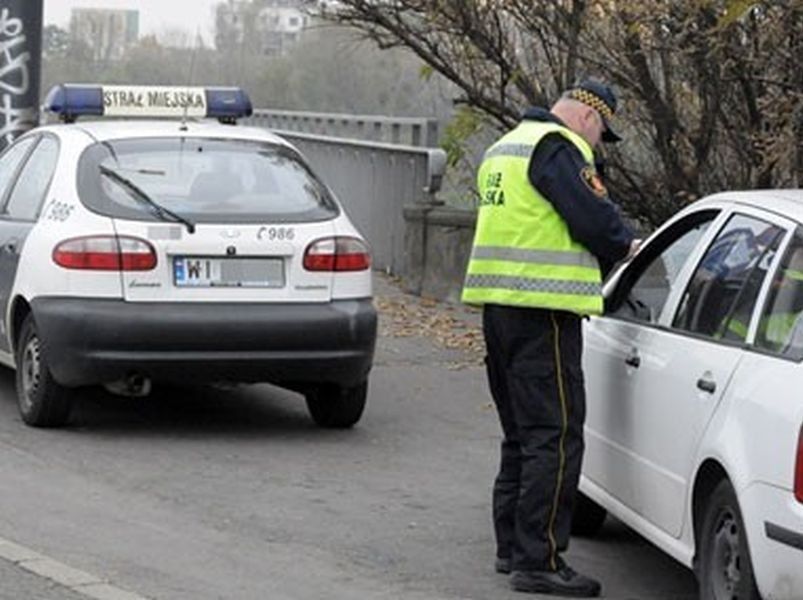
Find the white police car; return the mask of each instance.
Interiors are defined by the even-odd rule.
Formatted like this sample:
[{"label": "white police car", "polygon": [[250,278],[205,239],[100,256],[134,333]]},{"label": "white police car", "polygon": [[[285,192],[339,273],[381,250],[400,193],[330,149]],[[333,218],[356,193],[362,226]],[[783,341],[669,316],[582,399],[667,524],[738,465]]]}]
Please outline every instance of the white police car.
[{"label": "white police car", "polygon": [[652,236],[634,259],[605,282],[606,315],[586,322],[584,363],[588,401],[585,457],[575,527],[589,534],[599,527],[607,509],[681,562],[697,570],[702,600],[800,600],[803,596],[803,404],[799,387],[803,382],[803,190],[763,191],[719,193],[685,208]]},{"label": "white police car", "polygon": [[[304,392],[313,421],[324,427],[348,427],[357,422],[363,411],[376,334],[368,247],[331,193],[292,146],[266,130],[234,126],[237,118],[251,113],[249,98],[237,88],[166,88],[59,85],[50,91],[44,107],[65,122],[36,128],[18,139],[0,156],[0,315],[0,362],[15,368],[19,406],[24,422],[36,426],[59,426],[67,420],[73,395],[80,386],[99,384],[130,394],[147,393],[151,381],[196,382],[268,382]],[[82,116],[116,116],[118,120],[75,120]],[[143,120],[135,117],[156,115],[174,120]]]}]

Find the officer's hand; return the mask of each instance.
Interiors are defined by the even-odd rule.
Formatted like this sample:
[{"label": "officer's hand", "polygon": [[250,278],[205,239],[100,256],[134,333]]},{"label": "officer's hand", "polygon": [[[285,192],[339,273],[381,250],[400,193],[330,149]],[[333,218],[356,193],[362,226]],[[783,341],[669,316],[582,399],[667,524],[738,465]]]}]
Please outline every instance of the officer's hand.
[{"label": "officer's hand", "polygon": [[626,255],[626,260],[631,260],[641,247],[642,241],[641,239],[633,239],[630,245],[629,251],[627,257]]}]

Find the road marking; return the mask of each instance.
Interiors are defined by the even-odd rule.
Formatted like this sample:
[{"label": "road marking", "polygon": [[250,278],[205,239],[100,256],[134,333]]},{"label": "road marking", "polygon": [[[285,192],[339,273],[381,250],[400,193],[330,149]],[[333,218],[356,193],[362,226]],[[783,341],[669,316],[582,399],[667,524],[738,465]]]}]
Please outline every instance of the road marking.
[{"label": "road marking", "polygon": [[94,575],[74,568],[6,539],[0,537],[0,559],[8,561],[38,576],[48,579],[65,587],[76,593],[95,600],[149,600],[143,596],[121,589]]}]

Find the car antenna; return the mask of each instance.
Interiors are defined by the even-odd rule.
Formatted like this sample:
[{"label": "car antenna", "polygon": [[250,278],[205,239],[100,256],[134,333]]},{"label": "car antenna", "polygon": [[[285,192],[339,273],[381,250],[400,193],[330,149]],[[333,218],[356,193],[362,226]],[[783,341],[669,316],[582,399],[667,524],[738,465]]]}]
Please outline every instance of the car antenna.
[{"label": "car antenna", "polygon": [[[199,43],[201,40],[200,31],[200,27],[196,27],[195,43],[191,53],[187,87],[192,86],[196,57],[199,47]],[[183,111],[182,118],[179,129],[181,131],[188,131],[187,124],[187,117],[189,104],[185,101]]]}]

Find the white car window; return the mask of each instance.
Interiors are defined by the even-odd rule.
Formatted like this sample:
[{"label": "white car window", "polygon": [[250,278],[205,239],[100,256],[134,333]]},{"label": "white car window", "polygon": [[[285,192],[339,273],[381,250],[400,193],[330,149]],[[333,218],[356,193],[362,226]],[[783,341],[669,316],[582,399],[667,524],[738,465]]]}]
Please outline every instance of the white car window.
[{"label": "white car window", "polygon": [[0,156],[0,199],[5,197],[19,166],[34,142],[37,138],[29,137],[14,144]]},{"label": "white car window", "polygon": [[777,226],[753,217],[738,214],[731,217],[711,244],[694,273],[684,293],[672,327],[714,338],[735,341],[744,341],[756,300],[773,258],[783,237],[784,230]]},{"label": "white car window", "polygon": [[[168,138],[126,139],[107,141],[90,146],[83,154],[79,163],[79,197],[89,208],[113,217],[140,219],[149,217],[126,185],[121,185],[118,177],[124,178],[161,205],[196,222],[310,221],[330,219],[337,214],[337,209],[326,188],[314,175],[295,152],[282,146],[255,141],[174,137]],[[119,177],[103,176],[103,170],[116,173]]]},{"label": "white car window", "polygon": [[760,319],[755,343],[757,347],[784,355],[797,360],[803,359],[803,232],[798,232],[793,239],[784,256],[780,266],[772,282],[767,302]]},{"label": "white car window", "polygon": [[37,145],[26,162],[14,186],[8,201],[5,212],[13,219],[22,220],[34,220],[38,214],[51,180],[55,168],[58,155],[58,143],[50,137],[43,137]]},{"label": "white car window", "polygon": [[[638,273],[622,280],[620,287],[624,288],[629,287],[629,291],[625,294],[623,289],[618,290],[621,300],[609,314],[628,319],[651,323],[655,322],[659,317],[682,268],[693,250],[717,213],[712,211],[701,217],[696,215],[688,221],[681,222],[650,243],[646,249],[647,265],[634,263],[632,267]],[[630,284],[634,277],[636,282]]]}]

